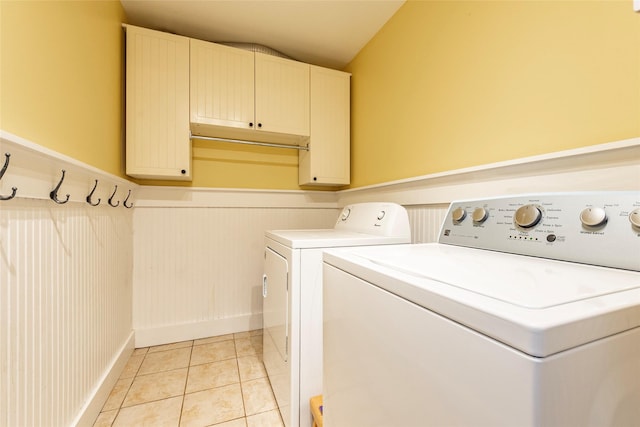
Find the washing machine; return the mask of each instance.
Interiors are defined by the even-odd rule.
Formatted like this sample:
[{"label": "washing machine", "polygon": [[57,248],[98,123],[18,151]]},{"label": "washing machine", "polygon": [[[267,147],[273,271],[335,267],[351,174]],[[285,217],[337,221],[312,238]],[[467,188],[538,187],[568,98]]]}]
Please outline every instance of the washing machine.
[{"label": "washing machine", "polygon": [[333,229],[287,230],[266,231],[265,236],[265,252],[263,286],[263,360],[283,422],[288,427],[311,427],[312,421],[308,399],[322,393],[322,251],[326,248],[410,243],[410,227],[407,212],[402,206],[391,203],[360,203],[343,207]]},{"label": "washing machine", "polygon": [[331,249],[324,253],[324,423],[327,427],[510,426],[567,427],[608,426],[627,427],[640,426],[640,191],[527,195],[453,202],[441,227],[437,243],[368,248]]}]

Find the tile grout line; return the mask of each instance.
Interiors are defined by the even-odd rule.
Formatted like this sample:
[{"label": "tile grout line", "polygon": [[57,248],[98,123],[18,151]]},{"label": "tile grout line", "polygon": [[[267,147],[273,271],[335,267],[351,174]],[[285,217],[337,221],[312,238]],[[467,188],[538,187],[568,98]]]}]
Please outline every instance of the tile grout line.
[{"label": "tile grout line", "polygon": [[[140,363],[132,377],[131,381],[123,395],[122,401],[119,403],[116,414],[111,423],[110,422],[111,427],[116,421],[123,407],[125,399],[131,389],[141,367],[149,351],[148,347],[147,350],[144,354]],[[122,380],[122,378],[119,378],[118,381]],[[132,354],[130,358],[134,355]],[[135,348],[134,351],[135,353]]]},{"label": "tile grout line", "polygon": [[236,356],[235,360],[236,362],[236,366],[238,370],[238,375],[239,385],[241,393],[241,397],[242,401],[244,418],[245,422],[245,427],[247,424],[247,413],[244,396],[244,391],[242,385],[242,378],[240,370],[239,361],[238,351],[236,343],[236,338],[234,333],[233,337],[234,347],[234,351]]},{"label": "tile grout line", "polygon": [[183,389],[182,398],[180,409],[180,414],[178,420],[178,426],[180,426],[182,419],[184,408],[185,401],[186,397],[186,393],[191,365],[191,361],[193,356],[193,352],[195,344],[195,340],[192,340],[188,362],[186,375],[185,382]]},{"label": "tile grout line", "polygon": [[116,415],[111,423],[111,425],[113,425],[119,416],[122,409],[127,396],[133,385],[137,376],[137,374],[139,370],[143,363],[147,353],[146,352],[139,366],[131,380],[131,381],[126,390],[123,394],[122,400],[119,404]]}]

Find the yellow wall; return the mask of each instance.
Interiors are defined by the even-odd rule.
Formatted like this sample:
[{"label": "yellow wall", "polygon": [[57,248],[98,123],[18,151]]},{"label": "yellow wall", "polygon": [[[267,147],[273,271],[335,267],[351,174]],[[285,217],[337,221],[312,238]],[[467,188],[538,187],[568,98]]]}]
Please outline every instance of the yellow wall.
[{"label": "yellow wall", "polygon": [[597,144],[640,136],[640,14],[633,12],[631,1],[417,1],[410,0],[392,18],[346,68],[352,75],[352,187]]},{"label": "yellow wall", "polygon": [[125,18],[123,9],[119,1],[14,1],[0,0],[0,129],[7,131],[116,175],[124,176],[123,107],[123,65],[122,48],[123,38],[121,24]]}]

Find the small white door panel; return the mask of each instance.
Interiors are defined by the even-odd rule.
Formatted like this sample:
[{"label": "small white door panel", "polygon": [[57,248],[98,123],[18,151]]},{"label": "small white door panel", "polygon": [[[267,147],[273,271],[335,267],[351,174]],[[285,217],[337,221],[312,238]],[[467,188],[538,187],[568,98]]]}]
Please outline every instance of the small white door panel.
[{"label": "small white door panel", "polygon": [[287,259],[267,246],[265,252],[263,288],[263,361],[271,383],[278,407],[285,422],[285,426],[289,427],[289,416],[291,396],[291,373],[289,355],[289,326],[290,316],[288,299],[289,285],[289,263]]},{"label": "small white door panel", "polygon": [[263,281],[263,289],[264,333],[270,336],[276,349],[285,362],[288,358],[287,344],[288,316],[288,276],[289,268],[287,260],[279,254],[270,248],[266,248],[265,255],[265,273]]}]

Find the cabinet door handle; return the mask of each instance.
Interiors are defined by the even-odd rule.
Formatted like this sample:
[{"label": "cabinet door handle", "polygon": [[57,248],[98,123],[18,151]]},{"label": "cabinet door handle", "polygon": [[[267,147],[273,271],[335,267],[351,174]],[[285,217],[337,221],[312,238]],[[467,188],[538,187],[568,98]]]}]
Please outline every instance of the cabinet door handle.
[{"label": "cabinet door handle", "polygon": [[253,127],[253,122],[250,122],[249,125],[249,127]]},{"label": "cabinet door handle", "polygon": [[261,128],[262,126],[262,124],[260,123],[258,123],[258,128]]}]

